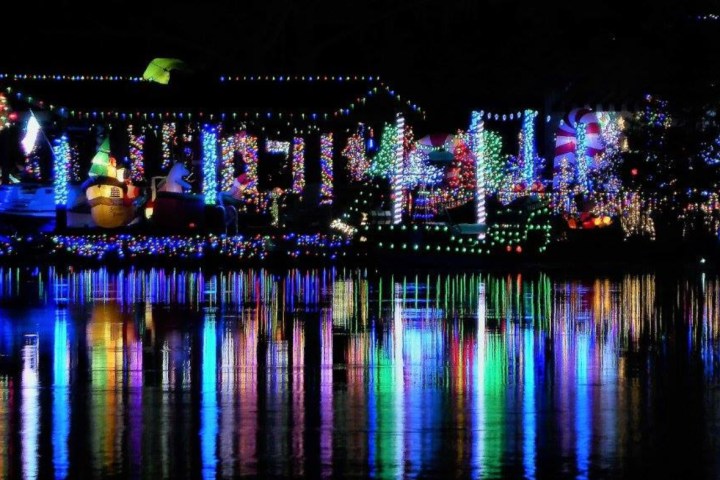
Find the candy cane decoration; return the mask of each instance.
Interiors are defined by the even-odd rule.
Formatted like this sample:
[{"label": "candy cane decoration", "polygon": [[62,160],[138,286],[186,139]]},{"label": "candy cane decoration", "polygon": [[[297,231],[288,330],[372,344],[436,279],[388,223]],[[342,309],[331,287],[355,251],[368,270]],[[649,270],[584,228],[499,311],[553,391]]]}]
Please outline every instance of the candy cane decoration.
[{"label": "candy cane decoration", "polygon": [[[574,109],[567,114],[561,122],[556,133],[556,141],[554,163],[554,187],[558,186],[561,180],[561,168],[564,160],[576,171],[580,170],[584,172],[593,170],[596,166],[594,160],[604,149],[601,132],[601,126],[596,114],[588,109]],[[584,124],[584,140],[583,145],[578,145],[577,124]],[[577,156],[577,151],[581,152],[582,159],[586,164],[580,165]]]}]

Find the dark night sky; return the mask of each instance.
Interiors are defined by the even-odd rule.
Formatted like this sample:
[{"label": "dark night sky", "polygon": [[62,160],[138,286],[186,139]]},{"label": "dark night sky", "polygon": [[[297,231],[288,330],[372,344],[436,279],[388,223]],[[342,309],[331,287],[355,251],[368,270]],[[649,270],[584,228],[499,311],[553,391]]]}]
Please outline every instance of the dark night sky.
[{"label": "dark night sky", "polygon": [[46,7],[27,2],[6,19],[8,40],[3,48],[0,70],[9,72],[118,73],[141,74],[148,61],[157,55],[182,58],[201,72],[245,74],[263,73],[286,74],[335,73],[380,74],[403,95],[415,100],[441,121],[456,121],[474,108],[513,110],[530,105],[541,108],[550,91],[573,102],[631,101],[639,92],[665,90],[692,95],[699,83],[710,81],[718,74],[720,22],[698,22],[690,18],[703,13],[720,13],[720,2],[663,2],[644,0],[574,2],[549,7],[548,2],[527,3],[510,0],[412,0],[329,1],[265,0],[261,2],[99,2],[92,8],[65,0]]}]

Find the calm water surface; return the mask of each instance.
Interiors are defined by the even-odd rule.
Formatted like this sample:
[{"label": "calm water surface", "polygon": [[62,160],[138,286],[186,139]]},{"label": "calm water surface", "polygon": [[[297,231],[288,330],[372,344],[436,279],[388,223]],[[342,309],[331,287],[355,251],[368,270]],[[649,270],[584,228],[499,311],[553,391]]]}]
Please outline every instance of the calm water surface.
[{"label": "calm water surface", "polygon": [[200,272],[15,269],[0,269],[0,478],[129,477],[133,478],[306,477],[639,478],[720,477],[720,278],[709,275],[620,275],[594,278],[551,275],[482,273],[381,275],[361,270],[309,270],[277,274],[261,270],[214,274]]}]

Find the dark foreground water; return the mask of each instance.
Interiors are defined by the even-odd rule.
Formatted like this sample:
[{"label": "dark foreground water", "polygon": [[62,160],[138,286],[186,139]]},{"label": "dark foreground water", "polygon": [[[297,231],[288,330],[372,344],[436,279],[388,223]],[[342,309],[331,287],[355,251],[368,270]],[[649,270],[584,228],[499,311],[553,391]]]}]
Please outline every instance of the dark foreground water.
[{"label": "dark foreground water", "polygon": [[318,270],[274,274],[260,270],[215,275],[166,271],[60,271],[40,269],[0,269],[0,477],[55,478],[101,477],[176,478],[324,476],[523,478],[691,478],[720,476],[720,278],[703,274],[685,276],[625,275],[583,278],[541,274],[442,274],[378,275],[364,271]]}]

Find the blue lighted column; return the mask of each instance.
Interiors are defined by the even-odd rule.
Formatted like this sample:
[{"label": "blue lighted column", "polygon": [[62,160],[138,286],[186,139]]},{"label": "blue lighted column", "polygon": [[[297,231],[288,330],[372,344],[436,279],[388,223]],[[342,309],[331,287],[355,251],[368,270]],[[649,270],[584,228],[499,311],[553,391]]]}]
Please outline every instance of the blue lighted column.
[{"label": "blue lighted column", "polygon": [[206,205],[215,205],[217,202],[217,167],[218,163],[217,140],[217,129],[209,125],[204,125],[202,133],[203,161],[203,182],[202,191]]},{"label": "blue lighted column", "polygon": [[522,137],[523,179],[528,188],[534,181],[536,151],[535,144],[534,119],[537,113],[537,112],[528,109],[523,112],[522,123]]},{"label": "blue lighted column", "polygon": [[53,146],[54,158],[54,182],[55,204],[59,206],[66,206],[68,198],[68,190],[70,159],[70,148],[67,136],[63,135],[58,139],[56,139]]}]

